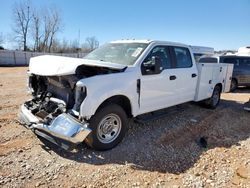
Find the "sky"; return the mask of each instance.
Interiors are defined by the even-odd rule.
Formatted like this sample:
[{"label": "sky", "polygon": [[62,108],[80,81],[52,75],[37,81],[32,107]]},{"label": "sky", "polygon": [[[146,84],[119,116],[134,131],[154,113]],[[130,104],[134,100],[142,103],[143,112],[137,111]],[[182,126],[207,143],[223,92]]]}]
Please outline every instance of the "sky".
[{"label": "sky", "polygon": [[[58,39],[76,40],[80,37],[80,42],[83,43],[86,37],[95,36],[99,41],[101,45],[112,40],[125,39],[149,39],[179,42],[191,45],[198,45],[212,47],[216,50],[237,49],[242,46],[250,46],[250,0],[31,0],[32,4],[38,9],[45,7],[57,7],[61,14],[63,22],[63,29],[57,36]],[[5,45],[9,48],[14,48],[14,44],[8,39],[13,36],[12,27],[13,23],[12,10],[14,2],[19,2],[19,0],[0,0],[0,32],[5,38]]]}]

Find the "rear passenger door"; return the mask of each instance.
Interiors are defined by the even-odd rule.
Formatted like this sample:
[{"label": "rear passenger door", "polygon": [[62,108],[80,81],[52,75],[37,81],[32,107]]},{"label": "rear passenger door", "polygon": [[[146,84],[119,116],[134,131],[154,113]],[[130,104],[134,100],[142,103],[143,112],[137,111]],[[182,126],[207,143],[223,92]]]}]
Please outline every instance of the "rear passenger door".
[{"label": "rear passenger door", "polygon": [[241,59],[240,57],[239,66],[239,73],[238,78],[239,76],[239,81],[237,81],[241,84],[246,85],[250,84],[250,57],[242,57]]},{"label": "rear passenger door", "polygon": [[178,96],[179,99],[179,103],[182,103],[194,100],[195,95],[196,91],[196,87],[198,76],[198,71],[196,66],[192,59],[192,57],[188,48],[185,47],[173,46],[169,48],[174,61],[175,66],[174,67],[173,72],[176,77],[176,87],[175,91]]}]

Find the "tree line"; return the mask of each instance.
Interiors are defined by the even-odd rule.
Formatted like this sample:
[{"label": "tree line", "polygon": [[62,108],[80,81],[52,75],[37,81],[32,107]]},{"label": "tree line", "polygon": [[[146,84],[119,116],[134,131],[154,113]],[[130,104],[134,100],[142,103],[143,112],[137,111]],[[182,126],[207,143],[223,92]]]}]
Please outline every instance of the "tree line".
[{"label": "tree line", "polygon": [[2,33],[0,33],[0,50],[3,50],[5,48],[1,45],[3,45],[3,41],[4,42]]},{"label": "tree line", "polygon": [[[32,5],[30,1],[27,0],[14,3],[12,12],[13,18],[13,24],[12,28],[14,33],[14,39],[22,50],[26,51],[49,52],[58,52],[62,53],[73,52],[87,52],[91,51],[96,48],[99,47],[99,43],[96,37],[87,37],[84,43],[80,44],[79,40],[69,41],[67,39],[59,40],[57,36],[59,32],[63,31],[63,23],[61,14],[57,7],[45,7],[41,9],[38,9]],[[0,38],[0,46],[3,41],[2,36]]]}]

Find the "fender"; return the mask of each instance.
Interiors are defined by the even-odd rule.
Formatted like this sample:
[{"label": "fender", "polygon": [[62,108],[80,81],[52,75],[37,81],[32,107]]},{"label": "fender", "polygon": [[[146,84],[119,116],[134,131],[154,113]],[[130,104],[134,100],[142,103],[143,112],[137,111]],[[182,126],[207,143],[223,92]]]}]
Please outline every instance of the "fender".
[{"label": "fender", "polygon": [[133,77],[135,75],[133,71],[129,72],[118,73],[106,75],[101,75],[92,77],[78,81],[77,85],[85,86],[86,88],[87,95],[81,105],[80,110],[80,116],[86,119],[90,119],[92,115],[94,115],[99,106],[107,99],[117,95],[121,95],[126,97],[129,99],[131,106],[131,112],[133,116],[136,116],[139,110],[137,86],[137,79]]}]

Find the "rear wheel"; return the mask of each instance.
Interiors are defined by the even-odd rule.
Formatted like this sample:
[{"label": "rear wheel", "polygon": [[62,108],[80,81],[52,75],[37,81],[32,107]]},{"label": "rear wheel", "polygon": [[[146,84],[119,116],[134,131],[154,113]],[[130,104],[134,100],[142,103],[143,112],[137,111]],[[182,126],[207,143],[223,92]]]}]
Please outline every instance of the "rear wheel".
[{"label": "rear wheel", "polygon": [[237,89],[238,85],[237,80],[236,79],[232,79],[231,82],[230,91],[235,91]]},{"label": "rear wheel", "polygon": [[90,120],[90,125],[89,126],[92,131],[86,139],[86,143],[91,147],[97,150],[107,150],[112,148],[116,146],[123,138],[125,134],[126,130],[127,117],[125,112],[124,111],[119,105],[115,104],[111,104],[106,106],[105,106],[96,112],[96,113]]},{"label": "rear wheel", "polygon": [[215,109],[218,105],[220,101],[221,91],[221,89],[217,84],[214,88],[213,93],[211,97],[212,98],[210,98],[205,101],[205,105],[209,108],[211,109]]}]

